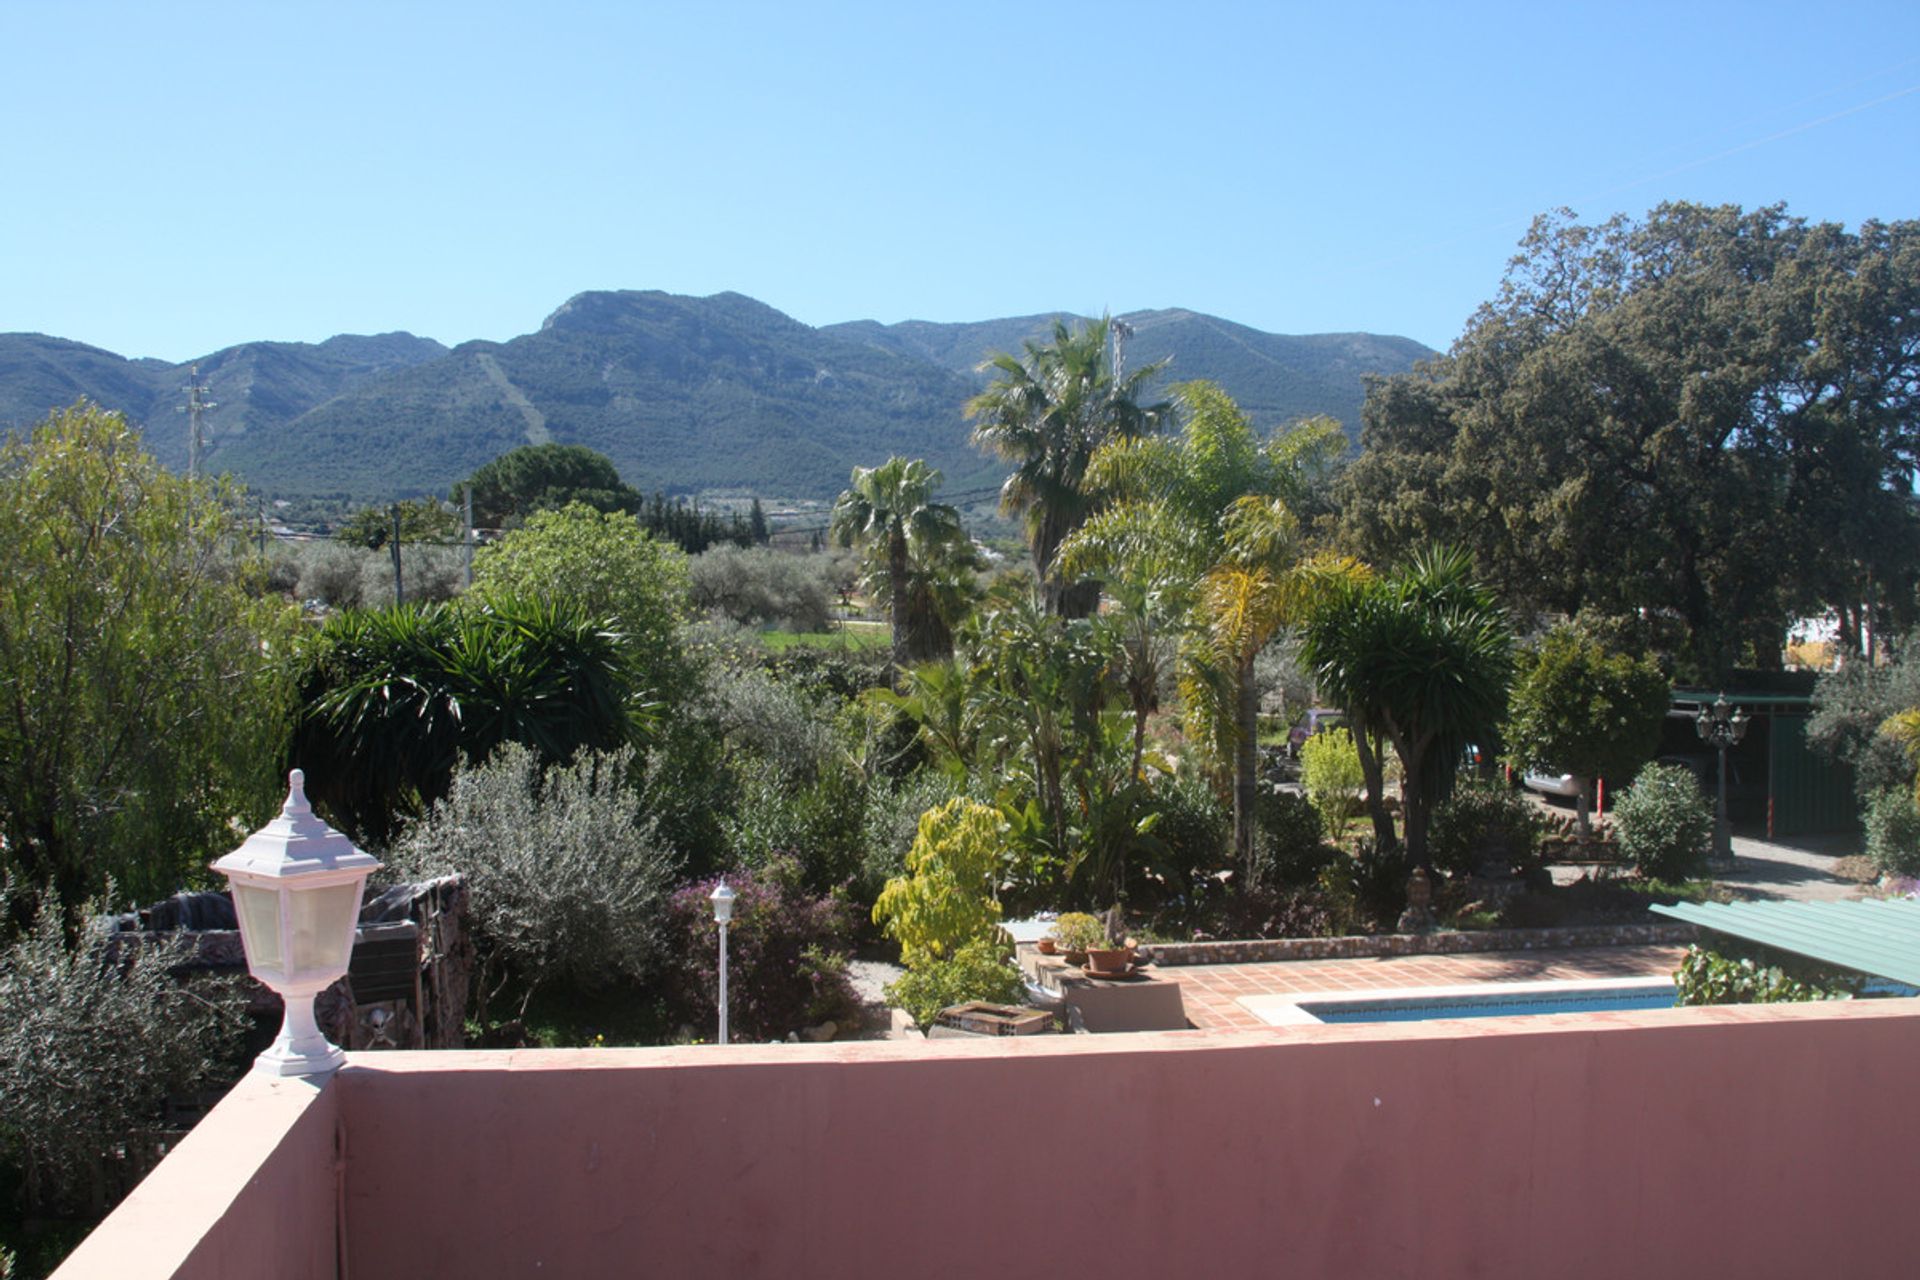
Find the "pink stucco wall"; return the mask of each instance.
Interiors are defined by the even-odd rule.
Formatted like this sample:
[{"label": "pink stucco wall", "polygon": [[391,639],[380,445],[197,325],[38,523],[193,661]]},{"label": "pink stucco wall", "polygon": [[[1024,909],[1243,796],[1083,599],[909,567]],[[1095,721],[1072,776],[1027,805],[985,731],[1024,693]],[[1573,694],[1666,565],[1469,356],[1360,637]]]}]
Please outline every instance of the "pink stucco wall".
[{"label": "pink stucco wall", "polygon": [[141,1280],[164,1277],[192,1280],[283,1277],[336,1277],[338,1235],[336,1153],[339,1090],[332,1084],[247,1076],[229,1094],[54,1273],[53,1280]]},{"label": "pink stucco wall", "polygon": [[1917,1273],[1907,1208],[1920,1166],[1920,1120],[1909,1098],[1920,1028],[1909,1001],[1842,1005],[1677,1011],[1402,1026],[830,1046],[569,1052],[361,1055],[337,1082],[350,1141],[345,1212],[353,1280],[427,1276],[892,1277],[1087,1275],[1246,1277],[1906,1277]]}]

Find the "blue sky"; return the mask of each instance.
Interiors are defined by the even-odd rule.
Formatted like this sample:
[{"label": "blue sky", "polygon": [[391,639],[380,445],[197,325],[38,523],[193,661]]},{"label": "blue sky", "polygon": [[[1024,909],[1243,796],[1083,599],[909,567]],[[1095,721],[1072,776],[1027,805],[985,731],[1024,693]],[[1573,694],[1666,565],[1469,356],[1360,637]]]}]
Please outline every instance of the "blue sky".
[{"label": "blue sky", "polygon": [[525,333],[572,293],[605,287],[748,293],[812,325],[859,318],[957,321],[1042,311],[1187,306],[1281,333],[1370,329],[1445,347],[1489,295],[1533,214],[1565,204],[1590,221],[1676,199],[1752,206],[1782,201],[1798,216],[1848,223],[1920,217],[1920,4],[1358,4],[522,4],[106,4],[72,0],[0,0],[0,330],[52,332],[127,354],[183,359],[236,342],[405,329],[449,342]]}]

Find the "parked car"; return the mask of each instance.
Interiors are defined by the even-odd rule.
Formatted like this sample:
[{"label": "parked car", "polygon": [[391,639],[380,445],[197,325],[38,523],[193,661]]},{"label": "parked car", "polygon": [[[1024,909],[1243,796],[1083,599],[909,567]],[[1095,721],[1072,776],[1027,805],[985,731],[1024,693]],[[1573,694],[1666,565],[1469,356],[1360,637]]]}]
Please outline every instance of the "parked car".
[{"label": "parked car", "polygon": [[1307,711],[1288,733],[1287,753],[1290,758],[1298,758],[1302,745],[1312,736],[1331,728],[1347,726],[1347,720],[1343,711],[1330,708],[1312,708]]},{"label": "parked car", "polygon": [[1530,770],[1523,775],[1523,783],[1527,788],[1548,795],[1563,798],[1576,798],[1580,790],[1579,780],[1576,775]]}]

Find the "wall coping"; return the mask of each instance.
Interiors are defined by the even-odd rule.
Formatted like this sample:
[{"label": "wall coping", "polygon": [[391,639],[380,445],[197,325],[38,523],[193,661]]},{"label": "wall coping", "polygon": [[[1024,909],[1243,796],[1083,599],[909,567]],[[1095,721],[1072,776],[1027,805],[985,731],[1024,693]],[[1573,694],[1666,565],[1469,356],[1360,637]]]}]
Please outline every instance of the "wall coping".
[{"label": "wall coping", "polygon": [[1324,938],[1298,938],[1157,943],[1145,944],[1154,964],[1167,967],[1399,956],[1648,945],[1675,945],[1694,942],[1700,934],[1697,926],[1672,923],[1651,923],[1531,929],[1436,931],[1431,933],[1358,935]]},{"label": "wall coping", "polygon": [[[92,1233],[55,1270],[49,1280],[126,1280],[130,1276],[171,1277],[188,1271],[189,1262],[270,1162],[276,1159],[283,1142],[311,1111],[331,1130],[339,1099],[334,1077],[282,1078],[248,1073],[219,1102]],[[331,1203],[318,1210],[332,1217]]]}]

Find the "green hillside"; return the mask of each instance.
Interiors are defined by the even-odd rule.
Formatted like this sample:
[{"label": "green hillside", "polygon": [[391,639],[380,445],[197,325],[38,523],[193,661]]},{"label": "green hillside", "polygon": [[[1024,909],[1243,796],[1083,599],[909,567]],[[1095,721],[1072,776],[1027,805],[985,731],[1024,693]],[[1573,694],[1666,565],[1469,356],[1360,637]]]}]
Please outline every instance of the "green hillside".
[{"label": "green hillside", "polygon": [[[828,498],[844,486],[850,469],[898,453],[926,457],[946,473],[949,492],[995,483],[1000,466],[968,446],[963,403],[986,382],[976,367],[989,355],[1050,331],[1055,315],[1026,316],[963,324],[857,322],[813,328],[737,292],[696,299],[653,291],[586,292],[565,302],[535,331],[502,343],[473,341],[452,349],[406,334],[337,337],[319,344],[248,342],[197,361],[216,408],[208,414],[209,466],[236,474],[264,495],[292,498],[335,497],[360,502],[446,492],[454,482],[509,448],[548,441],[586,445],[611,457],[629,484],[672,492],[739,490],[792,498]],[[1366,335],[1273,335],[1187,310],[1130,313],[1129,366],[1171,355],[1168,380],[1206,377],[1222,383],[1264,427],[1310,413],[1331,413],[1356,433],[1364,374],[1400,372],[1431,352],[1409,340]],[[184,365],[125,360],[109,352],[39,335],[0,335],[0,428],[25,425],[84,393],[144,424],[157,457],[175,467],[185,463]]]},{"label": "green hillside", "polygon": [[255,342],[233,346],[181,365],[150,359],[132,360],[74,342],[32,334],[0,334],[0,431],[30,426],[83,395],[124,414],[145,428],[147,445],[162,462],[175,467],[185,466],[187,427],[182,390],[194,365],[215,404],[204,417],[210,466],[243,472],[233,449],[251,433],[274,430],[359,383],[445,354],[442,344],[401,332],[379,335],[338,335],[321,343]]}]

